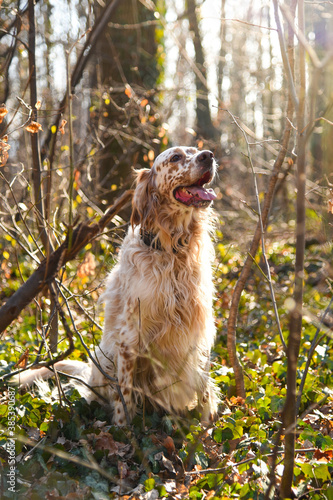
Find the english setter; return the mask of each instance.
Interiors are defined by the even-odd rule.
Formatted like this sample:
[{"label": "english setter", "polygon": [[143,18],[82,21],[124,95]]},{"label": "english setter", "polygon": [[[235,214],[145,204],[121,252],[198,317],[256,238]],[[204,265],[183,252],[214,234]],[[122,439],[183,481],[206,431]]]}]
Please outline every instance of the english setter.
[{"label": "english setter", "polygon": [[[204,186],[211,182],[215,173],[215,161],[212,153],[189,147],[173,147],[160,154],[156,159],[151,169],[142,169],[136,172],[136,188],[134,193],[131,225],[122,245],[118,262],[109,275],[105,291],[102,298],[105,303],[105,325],[101,342],[94,355],[105,373],[118,380],[118,388],[107,379],[95,364],[75,361],[61,361],[55,365],[58,370],[81,376],[105,399],[109,402],[113,410],[113,422],[118,426],[126,425],[126,413],[132,419],[135,414],[137,405],[145,395],[154,404],[169,412],[179,414],[187,408],[199,407],[204,421],[212,421],[217,411],[218,396],[216,387],[209,375],[211,350],[215,337],[215,330],[212,306],[213,291],[212,274],[213,247],[209,233],[212,223],[211,203],[216,196],[213,189]],[[22,385],[29,385],[38,377],[49,378],[53,373],[47,367],[22,373]],[[97,396],[91,392],[84,397],[91,400]]]}]

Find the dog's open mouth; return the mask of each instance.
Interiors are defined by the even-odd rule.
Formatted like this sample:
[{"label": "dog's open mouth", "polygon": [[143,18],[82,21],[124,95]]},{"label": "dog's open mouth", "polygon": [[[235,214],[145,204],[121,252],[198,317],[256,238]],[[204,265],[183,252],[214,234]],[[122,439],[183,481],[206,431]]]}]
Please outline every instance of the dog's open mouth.
[{"label": "dog's open mouth", "polygon": [[174,196],[176,200],[188,206],[200,207],[201,208],[209,206],[211,202],[217,197],[213,189],[211,188],[205,188],[204,185],[212,180],[211,172],[207,171],[196,183],[190,186],[181,186],[177,187],[174,191]]}]

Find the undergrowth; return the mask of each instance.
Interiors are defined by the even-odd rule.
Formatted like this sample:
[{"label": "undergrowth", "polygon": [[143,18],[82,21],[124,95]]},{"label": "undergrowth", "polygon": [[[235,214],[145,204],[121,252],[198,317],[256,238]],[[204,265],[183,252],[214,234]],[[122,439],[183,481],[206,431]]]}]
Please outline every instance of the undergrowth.
[{"label": "undergrowth", "polygon": [[[42,399],[34,388],[24,393],[14,387],[5,375],[45,354],[40,347],[42,335],[47,334],[50,299],[34,301],[7,330],[0,350],[0,363],[3,386],[0,409],[0,457],[2,468],[1,498],[13,498],[13,493],[8,490],[6,475],[10,469],[8,447],[10,440],[15,439],[17,498],[42,499],[176,498],[209,499],[263,499],[271,478],[273,456],[277,466],[273,474],[277,489],[283,472],[283,440],[278,434],[286,390],[286,359],[274,316],[268,284],[259,268],[263,258],[258,255],[251,277],[242,295],[237,332],[239,356],[245,372],[246,399],[236,397],[233,372],[229,365],[226,343],[226,326],[231,295],[245,256],[236,246],[222,243],[222,235],[218,232],[215,267],[216,299],[214,305],[217,328],[217,339],[212,358],[211,373],[220,389],[221,399],[219,418],[210,428],[200,425],[200,415],[192,412],[182,418],[153,412],[147,406],[139,412],[130,428],[117,428],[112,425],[110,412],[96,402],[87,404],[75,389],[68,389],[60,401],[49,396]],[[296,498],[333,499],[333,385],[331,376],[333,365],[333,349],[329,331],[314,351],[300,401],[300,417],[298,421],[293,491]],[[101,281],[112,264],[114,248],[110,244],[95,242],[81,255],[80,262],[68,264],[61,276],[63,296],[60,300],[70,305],[73,324],[67,319],[71,329],[79,330],[91,350],[100,339],[103,310],[97,300],[101,292]],[[331,299],[331,283],[324,268],[332,257],[332,247],[315,244],[307,248],[302,346],[300,351],[298,380],[300,384],[320,317]],[[288,320],[293,282],[294,246],[286,240],[266,244],[283,335],[288,338]],[[9,253],[2,241],[2,297],[9,296],[33,270],[34,265],[20,254],[17,258],[19,268],[10,263]],[[8,431],[8,390],[15,392],[16,427],[14,436]],[[86,353],[74,331],[75,348],[71,355],[73,359],[87,360]],[[65,351],[69,345],[65,330],[60,329],[59,351]],[[276,488],[269,497],[274,498]]]}]

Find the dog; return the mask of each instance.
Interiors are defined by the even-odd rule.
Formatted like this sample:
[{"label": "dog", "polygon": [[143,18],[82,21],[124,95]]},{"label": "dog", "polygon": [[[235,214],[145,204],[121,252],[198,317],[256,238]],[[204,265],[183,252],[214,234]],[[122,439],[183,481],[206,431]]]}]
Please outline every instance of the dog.
[{"label": "dog", "polygon": [[[136,187],[134,193],[130,227],[121,247],[118,261],[108,277],[102,299],[105,303],[105,317],[104,330],[100,345],[94,353],[95,363],[65,360],[55,364],[56,369],[83,378],[95,391],[84,394],[87,400],[98,399],[97,392],[113,409],[113,423],[123,427],[134,417],[137,407],[145,396],[155,406],[179,415],[187,409],[198,407],[205,422],[213,421],[217,414],[218,392],[209,374],[211,349],[215,338],[215,328],[212,305],[214,290],[212,278],[212,266],[214,251],[210,235],[214,219],[211,205],[216,196],[212,188],[205,187],[212,182],[216,172],[216,166],[213,154],[209,150],[200,151],[191,147],[172,147],[157,156],[151,169],[144,168],[136,171]],[[55,374],[48,368],[27,371],[21,374],[21,385],[28,386],[38,378],[47,379]],[[113,383],[104,374],[116,379],[117,383]]]}]

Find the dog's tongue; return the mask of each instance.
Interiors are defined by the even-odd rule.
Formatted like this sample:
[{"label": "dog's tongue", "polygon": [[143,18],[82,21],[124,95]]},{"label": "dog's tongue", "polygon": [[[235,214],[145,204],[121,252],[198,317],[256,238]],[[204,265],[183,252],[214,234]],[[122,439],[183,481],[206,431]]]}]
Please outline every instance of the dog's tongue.
[{"label": "dog's tongue", "polygon": [[202,200],[209,201],[215,200],[217,196],[212,188],[206,188],[206,189],[200,186],[189,186],[191,187],[186,187],[186,190],[192,194],[194,196],[196,196]]}]

